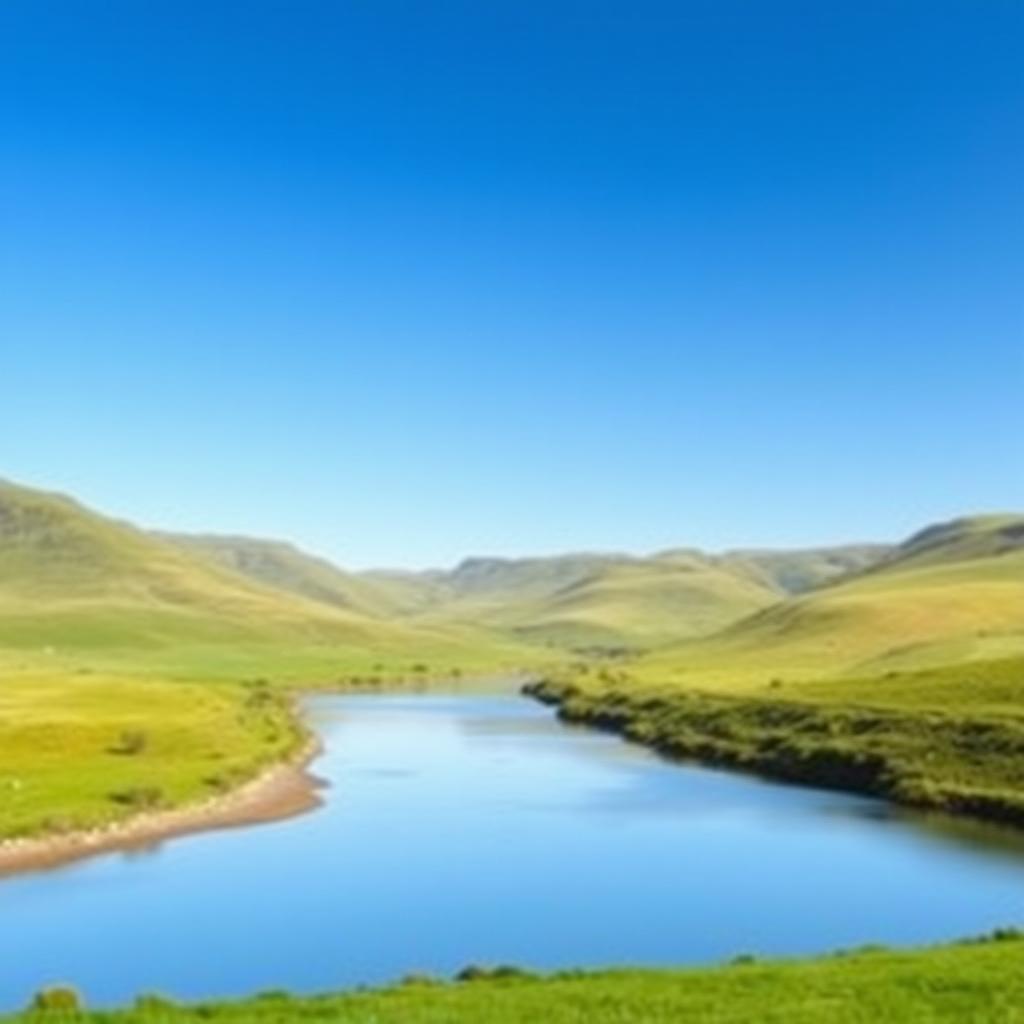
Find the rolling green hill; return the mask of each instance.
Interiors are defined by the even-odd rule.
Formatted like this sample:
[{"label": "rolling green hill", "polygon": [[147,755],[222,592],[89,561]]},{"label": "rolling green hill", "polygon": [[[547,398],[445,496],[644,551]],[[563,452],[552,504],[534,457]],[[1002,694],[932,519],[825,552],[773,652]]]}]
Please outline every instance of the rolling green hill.
[{"label": "rolling green hill", "polygon": [[340,661],[380,662],[381,653],[451,659],[462,647],[513,650],[522,645],[581,653],[643,650],[715,632],[797,591],[876,561],[885,551],[871,546],[791,552],[737,552],[716,556],[680,549],[645,558],[614,554],[574,554],[544,558],[469,558],[451,571],[351,573],[287,543],[246,537],[149,533],[93,513],[69,498],[5,484],[0,488],[0,643],[10,647],[49,648],[186,647],[191,644],[280,644],[339,648]]},{"label": "rolling green hill", "polygon": [[233,678],[251,672],[309,680],[330,679],[350,667],[365,672],[376,664],[399,673],[413,662],[486,663],[517,653],[470,628],[420,627],[388,621],[354,605],[368,602],[370,586],[358,578],[344,594],[349,576],[285,547],[253,542],[243,552],[260,554],[259,571],[239,572],[223,554],[212,554],[205,544],[181,544],[100,515],[66,497],[4,483],[0,485],[0,663],[15,658],[60,667],[62,663],[107,668],[122,663],[133,670]]},{"label": "rolling green hill", "polygon": [[739,551],[714,556],[692,549],[672,549],[647,558],[616,554],[574,554],[544,558],[508,559],[470,558],[449,572],[367,574],[378,586],[394,588],[392,601],[409,615],[428,622],[474,622],[516,639],[581,653],[645,650],[689,638],[708,635],[794,593],[870,565],[888,552],[883,546],[863,545],[801,551]]},{"label": "rolling green hill", "polygon": [[736,569],[744,570],[754,577],[776,588],[781,594],[790,595],[807,592],[844,576],[864,570],[883,560],[892,549],[884,545],[860,544],[814,549],[782,550],[740,550],[729,552],[722,556],[722,561]]},{"label": "rolling green hill", "polygon": [[594,559],[585,566],[578,558],[568,565],[552,558],[546,569],[557,568],[558,587],[543,587],[464,592],[443,610],[449,615],[464,616],[530,640],[578,650],[652,647],[683,637],[707,634],[777,600],[777,595],[766,586],[723,569],[707,558],[696,556],[685,558],[653,560],[618,558]]},{"label": "rolling green hill", "polygon": [[402,602],[391,596],[391,588],[368,577],[346,572],[327,560],[308,553],[286,542],[236,536],[161,533],[156,535],[172,544],[263,585],[338,608],[377,618],[393,616],[402,610]]},{"label": "rolling green hill", "polygon": [[226,671],[254,644],[270,666],[269,647],[298,662],[354,666],[362,672],[385,662],[458,660],[484,651],[514,660],[532,648],[580,653],[651,652],[638,666],[640,673],[674,677],[700,675],[702,682],[856,674],[1007,656],[1024,649],[1024,519],[1008,515],[962,519],[925,529],[894,549],[870,545],[800,551],[736,551],[717,556],[680,548],[645,558],[616,554],[581,554],[529,559],[470,558],[449,572],[352,574],[288,544],[249,538],[152,534],[97,514],[68,498],[4,483],[0,485],[0,648],[9,652],[147,650],[158,663],[194,664],[193,649],[218,649]]},{"label": "rolling green hill", "polygon": [[947,564],[1004,555],[1024,548],[1024,516],[1001,514],[959,518],[930,526],[913,535],[876,564],[878,570],[887,571],[896,566],[904,567]]},{"label": "rolling green hill", "polygon": [[1008,656],[1024,652],[1024,517],[1000,516],[965,519],[927,529],[893,551],[880,563],[811,592],[785,600],[747,618],[702,641],[677,645],[654,653],[638,670],[647,678],[670,678],[708,685],[767,684],[772,678],[792,680],[842,675],[868,675]]}]

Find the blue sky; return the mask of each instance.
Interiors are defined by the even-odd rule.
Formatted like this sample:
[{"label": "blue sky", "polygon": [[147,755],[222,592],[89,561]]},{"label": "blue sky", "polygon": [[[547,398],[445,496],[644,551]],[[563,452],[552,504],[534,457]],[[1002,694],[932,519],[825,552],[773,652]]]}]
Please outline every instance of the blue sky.
[{"label": "blue sky", "polygon": [[1024,6],[1014,0],[621,2],[152,0],[5,0],[0,22],[0,476],[57,489],[144,525],[284,536],[353,566],[448,564],[467,554],[796,544],[897,537],[928,521],[974,510],[1024,508]]}]

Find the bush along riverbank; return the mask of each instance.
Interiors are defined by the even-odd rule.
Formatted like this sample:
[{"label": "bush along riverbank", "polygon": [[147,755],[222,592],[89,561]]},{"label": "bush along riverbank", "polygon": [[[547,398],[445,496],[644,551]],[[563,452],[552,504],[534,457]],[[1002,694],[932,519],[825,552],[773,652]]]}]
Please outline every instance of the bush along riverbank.
[{"label": "bush along riverbank", "polygon": [[1008,716],[982,717],[926,710],[894,710],[808,701],[659,690],[652,687],[548,679],[525,685],[524,693],[557,707],[561,719],[615,732],[671,757],[747,771],[782,780],[880,797],[902,805],[967,816],[999,824],[1024,827],[1024,720]]}]

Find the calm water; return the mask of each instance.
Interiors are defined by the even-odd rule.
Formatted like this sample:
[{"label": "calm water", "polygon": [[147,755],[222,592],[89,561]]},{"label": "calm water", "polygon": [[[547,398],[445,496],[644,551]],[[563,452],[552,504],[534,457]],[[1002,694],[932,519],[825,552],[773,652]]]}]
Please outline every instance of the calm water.
[{"label": "calm water", "polygon": [[469,962],[510,962],[543,968],[621,963],[673,964],[721,959],[741,952],[784,954],[811,952],[874,941],[909,943],[965,935],[1024,919],[1024,848],[890,814],[874,801],[760,782],[745,777],[666,763],[613,737],[561,726],[548,709],[518,697],[371,696],[317,699],[309,710],[328,747],[315,771],[330,782],[325,809],[289,822],[181,839],[144,854],[103,856],[65,869],[0,881],[0,1007],[17,1006],[42,984],[70,980],[96,1004],[122,1003],[141,991],[160,991],[184,998],[247,993],[272,987],[311,990],[390,980],[415,969],[449,974]]}]

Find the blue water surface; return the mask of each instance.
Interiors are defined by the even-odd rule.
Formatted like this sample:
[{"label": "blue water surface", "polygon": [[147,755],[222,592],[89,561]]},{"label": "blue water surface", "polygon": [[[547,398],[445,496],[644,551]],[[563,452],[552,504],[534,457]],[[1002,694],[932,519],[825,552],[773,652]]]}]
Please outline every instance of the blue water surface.
[{"label": "blue water surface", "polygon": [[41,985],[74,983],[93,1005],[120,1004],[147,990],[187,999],[245,994],[279,986],[302,992],[390,981],[414,970],[450,974],[468,963],[514,963],[541,969],[620,964],[666,965],[714,961],[740,954],[802,954],[872,942],[913,943],[953,938],[1024,920],[1024,846],[1008,835],[894,812],[876,801],[667,762],[613,736],[561,725],[549,709],[517,696],[376,695],[316,698],[307,711],[326,747],[313,769],[329,783],[324,808],[289,821],[175,839],[142,853],[118,853],[0,882],[0,1008],[20,1007]]}]

